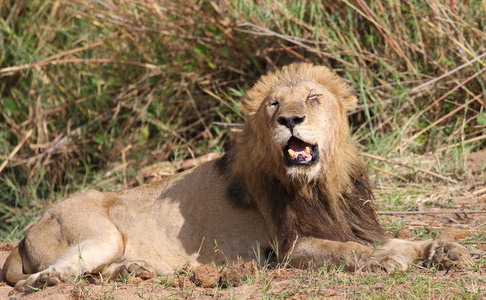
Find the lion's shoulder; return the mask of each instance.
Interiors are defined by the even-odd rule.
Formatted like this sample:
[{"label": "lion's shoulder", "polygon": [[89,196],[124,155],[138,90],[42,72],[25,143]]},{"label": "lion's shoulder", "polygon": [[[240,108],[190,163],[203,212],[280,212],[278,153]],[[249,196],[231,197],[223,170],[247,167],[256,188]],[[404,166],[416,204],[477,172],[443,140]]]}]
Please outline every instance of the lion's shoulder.
[{"label": "lion's shoulder", "polygon": [[233,164],[236,156],[235,153],[235,149],[225,154],[214,163],[218,172],[227,179],[226,196],[229,202],[233,207],[238,208],[246,209],[247,208],[255,208],[255,202],[245,183],[245,180],[239,177],[235,176],[232,171]]}]

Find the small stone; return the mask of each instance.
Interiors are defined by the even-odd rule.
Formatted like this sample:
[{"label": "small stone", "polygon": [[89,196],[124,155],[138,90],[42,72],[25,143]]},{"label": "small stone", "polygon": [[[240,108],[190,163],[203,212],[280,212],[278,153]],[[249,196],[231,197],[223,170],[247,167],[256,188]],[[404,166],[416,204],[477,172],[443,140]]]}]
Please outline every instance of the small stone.
[{"label": "small stone", "polygon": [[229,285],[238,286],[242,280],[246,279],[247,277],[256,275],[258,270],[257,265],[258,264],[254,261],[238,264],[228,267],[224,272],[221,280],[223,284]]},{"label": "small stone", "polygon": [[397,231],[396,236],[397,238],[402,239],[409,239],[413,237],[413,233],[407,228],[406,227],[402,227],[401,229]]},{"label": "small stone", "polygon": [[205,288],[209,288],[216,287],[220,280],[221,276],[221,275],[218,269],[212,265],[206,264],[198,266],[194,269],[193,274],[194,274],[193,279],[194,283],[198,286]]},{"label": "small stone", "polygon": [[127,279],[127,283],[130,284],[138,284],[142,282],[143,281],[142,278],[138,277],[131,276]]},{"label": "small stone", "polygon": [[445,229],[439,234],[438,239],[447,238],[455,241],[462,240],[468,237],[468,233],[462,230],[456,228],[450,227]]}]

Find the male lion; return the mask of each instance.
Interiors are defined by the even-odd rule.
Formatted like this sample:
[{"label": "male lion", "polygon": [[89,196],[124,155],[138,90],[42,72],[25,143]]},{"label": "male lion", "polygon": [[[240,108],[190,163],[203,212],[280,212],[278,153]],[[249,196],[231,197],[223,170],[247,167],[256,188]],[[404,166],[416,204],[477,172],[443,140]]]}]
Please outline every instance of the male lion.
[{"label": "male lion", "polygon": [[[277,247],[281,258],[284,254],[293,266],[328,263],[344,265],[346,269],[375,268],[406,270],[409,264],[419,260],[449,268],[455,265],[465,265],[469,260],[468,251],[457,243],[445,240],[413,242],[389,238],[379,224],[371,201],[372,194],[354,143],[349,136],[347,112],[355,106],[357,100],[349,86],[326,67],[301,63],[290,65],[262,77],[249,92],[241,106],[249,116],[242,133],[238,134],[235,147],[219,159],[157,182],[128,190],[113,192],[88,191],[61,202],[49,210],[12,252],[4,266],[3,272],[6,282],[21,290],[36,286],[55,284],[60,279],[91,273],[114,278],[128,271],[137,274],[148,271],[163,274],[173,272],[175,268],[189,262],[195,265],[222,260],[221,253],[230,261],[253,259],[256,252],[268,253]],[[216,242],[220,251],[213,250]],[[376,249],[372,244],[383,244]]]}]

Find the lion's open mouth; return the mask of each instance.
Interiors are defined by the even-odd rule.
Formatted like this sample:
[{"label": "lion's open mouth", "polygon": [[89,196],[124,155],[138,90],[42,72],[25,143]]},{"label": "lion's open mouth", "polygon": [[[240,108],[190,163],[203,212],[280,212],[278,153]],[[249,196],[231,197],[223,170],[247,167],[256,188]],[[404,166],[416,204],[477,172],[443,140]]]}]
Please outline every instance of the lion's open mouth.
[{"label": "lion's open mouth", "polygon": [[317,163],[319,157],[318,148],[316,144],[312,145],[305,142],[295,137],[291,137],[283,150],[285,160],[288,166],[311,166]]}]

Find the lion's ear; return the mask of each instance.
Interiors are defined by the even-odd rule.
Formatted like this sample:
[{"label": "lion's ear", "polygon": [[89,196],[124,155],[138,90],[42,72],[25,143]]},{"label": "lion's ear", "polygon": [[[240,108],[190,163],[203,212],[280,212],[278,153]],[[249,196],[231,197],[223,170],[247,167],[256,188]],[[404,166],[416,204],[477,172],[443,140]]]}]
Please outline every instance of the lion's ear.
[{"label": "lion's ear", "polygon": [[313,72],[312,74],[315,81],[325,87],[339,99],[341,100],[344,107],[346,111],[351,111],[355,109],[357,105],[357,99],[355,91],[345,80],[336,73],[330,69],[324,66],[313,66],[307,63],[306,67],[312,68]]},{"label": "lion's ear", "polygon": [[344,104],[347,111],[351,111],[355,109],[357,105],[357,98],[353,91],[353,93],[352,94],[348,94],[348,96],[343,99]]},{"label": "lion's ear", "polygon": [[246,115],[250,115],[256,111],[255,105],[253,101],[247,96],[243,97],[240,103],[240,108]]}]

